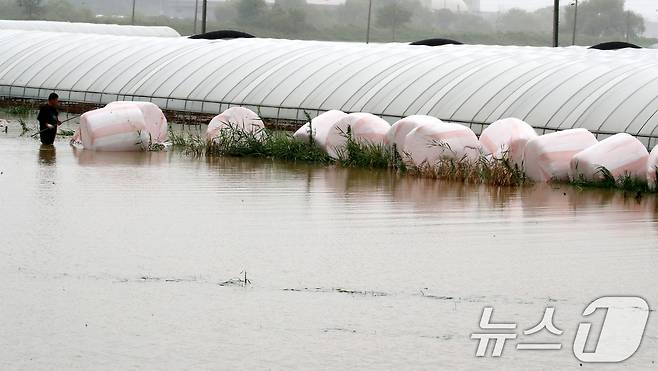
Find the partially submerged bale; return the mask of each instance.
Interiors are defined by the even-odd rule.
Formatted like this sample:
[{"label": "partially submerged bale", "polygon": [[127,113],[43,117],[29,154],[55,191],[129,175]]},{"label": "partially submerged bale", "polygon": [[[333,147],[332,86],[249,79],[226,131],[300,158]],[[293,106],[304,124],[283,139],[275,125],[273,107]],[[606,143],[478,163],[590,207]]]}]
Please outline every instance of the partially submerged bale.
[{"label": "partially submerged bale", "polygon": [[648,159],[647,170],[648,174],[647,177],[650,187],[655,190],[658,186],[657,182],[658,168],[658,145],[652,150]]},{"label": "partially submerged bale", "polygon": [[586,129],[578,128],[543,135],[529,141],[526,146],[524,153],[524,169],[528,178],[537,182],[547,182],[552,180],[561,181],[568,181],[569,177],[570,165],[572,157],[577,153],[597,143],[597,140],[593,134]]},{"label": "partially submerged bale", "polygon": [[85,149],[99,151],[140,151],[148,149],[149,145],[149,135],[146,129],[146,124],[141,110],[136,105],[117,105],[112,107],[107,107],[87,112],[80,117],[80,121],[79,132],[75,135],[74,140],[80,141]]},{"label": "partially submerged bale", "polygon": [[141,101],[118,101],[116,102],[112,102],[105,106],[108,108],[117,107],[121,105],[133,105],[140,109],[144,117],[147,132],[150,134],[150,138],[153,143],[164,143],[168,138],[168,122],[162,110],[154,103]]},{"label": "partially submerged bale", "polygon": [[570,163],[570,176],[572,180],[589,181],[601,181],[607,176],[617,179],[624,177],[628,177],[634,180],[640,180],[644,182],[646,178],[646,172],[649,154],[644,145],[636,138],[626,133],[620,133],[605,139],[593,145],[574,155]]},{"label": "partially submerged bale", "polygon": [[442,159],[473,162],[477,160],[480,152],[478,139],[474,132],[466,126],[454,123],[447,123],[441,122],[431,124],[421,125],[410,132],[407,136],[404,143],[404,152],[409,158],[414,165],[419,166],[426,164],[432,166],[436,165]]},{"label": "partially submerged bale", "polygon": [[395,148],[400,155],[405,155],[403,154],[406,139],[408,134],[415,129],[424,125],[431,125],[442,124],[443,122],[437,118],[431,116],[421,115],[412,115],[397,121],[390,128],[385,139],[385,144]]},{"label": "partially submerged bale", "polygon": [[[310,142],[311,134],[315,143],[322,148],[330,129],[333,124],[347,116],[347,114],[339,110],[331,110],[326,112],[325,112],[312,119],[310,123],[308,122],[293,134],[293,137],[298,140],[306,142]],[[313,133],[311,133],[311,128],[312,126]]]},{"label": "partially submerged bale", "polygon": [[355,142],[365,144],[382,145],[391,126],[384,120],[377,116],[367,113],[351,113],[331,125],[322,146],[326,153],[333,158],[338,158],[340,153],[344,150],[347,142],[348,133]]},{"label": "partially submerged bale", "polygon": [[507,118],[495,122],[484,129],[479,139],[484,156],[490,156],[494,159],[499,160],[504,158],[508,158],[512,164],[522,167],[523,161],[523,156],[526,145],[529,141],[538,137],[536,132],[528,123],[516,118]]},{"label": "partially submerged bale", "polygon": [[245,133],[252,133],[258,135],[260,135],[265,127],[262,120],[255,112],[243,107],[231,107],[213,118],[209,124],[206,133],[206,137],[209,142],[219,138],[223,130],[229,129],[234,130],[239,130]]}]

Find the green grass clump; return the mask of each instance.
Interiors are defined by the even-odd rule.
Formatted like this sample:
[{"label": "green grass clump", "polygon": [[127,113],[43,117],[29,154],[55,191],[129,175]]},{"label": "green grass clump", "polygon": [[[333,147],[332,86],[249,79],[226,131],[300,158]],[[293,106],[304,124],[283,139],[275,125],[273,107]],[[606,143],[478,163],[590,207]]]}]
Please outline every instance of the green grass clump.
[{"label": "green grass clump", "polygon": [[236,126],[229,126],[221,130],[219,134],[213,141],[209,141],[197,134],[189,134],[170,132],[170,139],[174,146],[184,147],[187,153],[199,156],[203,155],[208,156],[258,157],[272,158],[288,161],[297,161],[311,163],[329,164],[334,161],[319,148],[311,143],[295,140],[290,133],[271,131],[264,129],[253,131],[246,131]]},{"label": "green grass clump", "polygon": [[57,134],[57,135],[69,137],[67,136],[73,136],[75,133],[75,131],[73,130],[60,129]]},{"label": "green grass clump", "polygon": [[16,106],[8,107],[7,111],[9,114],[17,116],[26,116],[32,113],[33,112],[33,108],[31,106],[27,105],[20,105]]},{"label": "green grass clump", "polygon": [[424,163],[419,166],[412,167],[412,171],[424,176],[440,179],[456,181],[475,184],[486,184],[496,186],[521,186],[530,183],[524,172],[517,166],[512,165],[506,155],[499,159],[486,156],[480,154],[476,161],[464,157],[459,159],[445,158],[441,159],[435,164]]},{"label": "green grass clump", "polygon": [[386,145],[354,140],[351,134],[351,129],[348,127],[347,133],[342,133],[346,138],[345,148],[336,148],[337,157],[337,161],[341,166],[348,167],[356,167],[374,169],[396,168],[396,164],[391,149]]},{"label": "green grass clump", "polygon": [[572,184],[582,188],[587,187],[611,189],[619,189],[630,192],[641,193],[652,192],[646,178],[641,179],[627,174],[622,175],[616,178],[607,168],[601,166],[597,168],[595,175],[596,180],[586,180],[582,174],[576,179],[572,180]]}]

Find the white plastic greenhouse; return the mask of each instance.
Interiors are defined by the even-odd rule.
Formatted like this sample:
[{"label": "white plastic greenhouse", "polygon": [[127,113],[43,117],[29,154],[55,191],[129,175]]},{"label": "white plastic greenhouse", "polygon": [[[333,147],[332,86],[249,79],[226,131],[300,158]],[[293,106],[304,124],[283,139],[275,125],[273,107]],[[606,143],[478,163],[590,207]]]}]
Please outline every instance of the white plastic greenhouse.
[{"label": "white plastic greenhouse", "polygon": [[0,35],[0,97],[43,98],[55,90],[65,100],[102,104],[117,100],[145,100],[154,102],[163,109],[218,114],[231,106],[242,105],[258,113],[263,119],[306,120],[305,111],[312,116],[334,109],[346,112],[370,112],[392,123],[408,115],[430,115],[447,122],[463,123],[478,133],[488,124],[503,118],[515,117],[532,125],[540,134],[563,129],[582,127],[601,137],[620,132],[635,135],[651,149],[658,139],[658,51],[649,49],[609,51],[589,50],[582,48],[547,48],[504,46],[458,45],[432,47],[397,44],[372,44],[264,39],[194,40],[183,38],[126,37],[88,34],[70,34],[63,39],[60,34],[4,30]]},{"label": "white plastic greenhouse", "polygon": [[75,33],[132,36],[167,37],[180,37],[181,35],[172,28],[163,26],[139,26],[110,24],[76,23],[48,21],[31,21],[9,20],[0,20],[0,30],[14,30]]}]

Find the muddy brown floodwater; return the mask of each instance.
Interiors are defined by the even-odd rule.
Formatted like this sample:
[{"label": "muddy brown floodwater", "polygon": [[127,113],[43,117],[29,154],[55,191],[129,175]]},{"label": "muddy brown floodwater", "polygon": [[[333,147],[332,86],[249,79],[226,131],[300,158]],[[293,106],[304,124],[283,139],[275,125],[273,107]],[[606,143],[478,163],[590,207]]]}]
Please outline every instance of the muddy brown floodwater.
[{"label": "muddy brown floodwater", "polygon": [[[572,352],[573,339],[585,305],[603,295],[640,295],[653,307],[658,304],[658,219],[656,199],[596,190],[579,190],[569,186],[540,186],[498,189],[398,176],[387,173],[235,158],[195,159],[180,153],[100,153],[75,151],[61,138],[53,149],[40,148],[37,140],[0,133],[0,369],[6,369],[427,369],[594,369],[594,365],[581,365]],[[524,338],[529,341],[556,340],[564,345],[560,351],[519,351],[510,341],[501,358],[475,358],[476,342],[472,339],[485,306],[494,306],[494,322],[517,322],[519,332],[538,323],[547,307],[555,307],[555,325],[565,331],[560,337],[544,333]],[[628,361],[611,367],[632,370],[653,368],[658,357],[658,326],[652,311],[640,350]],[[243,287],[244,271],[250,283]]]}]

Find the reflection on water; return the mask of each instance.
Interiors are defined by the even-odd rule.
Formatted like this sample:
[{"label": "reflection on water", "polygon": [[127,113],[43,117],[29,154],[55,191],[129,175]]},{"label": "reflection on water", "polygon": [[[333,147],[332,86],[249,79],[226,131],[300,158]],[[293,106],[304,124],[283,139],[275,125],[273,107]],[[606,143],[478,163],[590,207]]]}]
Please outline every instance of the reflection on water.
[{"label": "reflection on water", "polygon": [[[490,187],[403,176],[396,173],[238,158],[192,158],[176,152],[140,153],[103,153],[77,150],[60,141],[50,150],[30,140],[0,138],[0,256],[0,312],[6,320],[0,343],[0,368],[129,368],[238,368],[483,369],[500,367],[501,363],[473,358],[475,344],[470,340],[484,305],[493,305],[501,321],[514,320],[523,328],[536,324],[545,306],[555,306],[559,324],[566,329],[562,353],[519,354],[509,349],[505,369],[580,369],[568,346],[586,303],[601,295],[642,295],[654,306],[658,301],[655,289],[658,259],[658,220],[655,197],[636,198],[622,192],[577,189],[569,186]],[[632,369],[644,369],[654,361],[658,325],[650,321],[642,348],[626,365]],[[247,270],[251,287],[219,285]]]},{"label": "reflection on water", "polygon": [[39,157],[39,163],[47,165],[51,165],[55,164],[56,160],[56,147],[52,145],[47,145],[41,144],[38,153]]},{"label": "reflection on water", "polygon": [[75,146],[71,146],[71,151],[76,159],[78,164],[82,166],[126,166],[149,166],[158,165],[167,162],[170,156],[170,152],[163,151],[161,152],[98,152],[85,150]]}]

